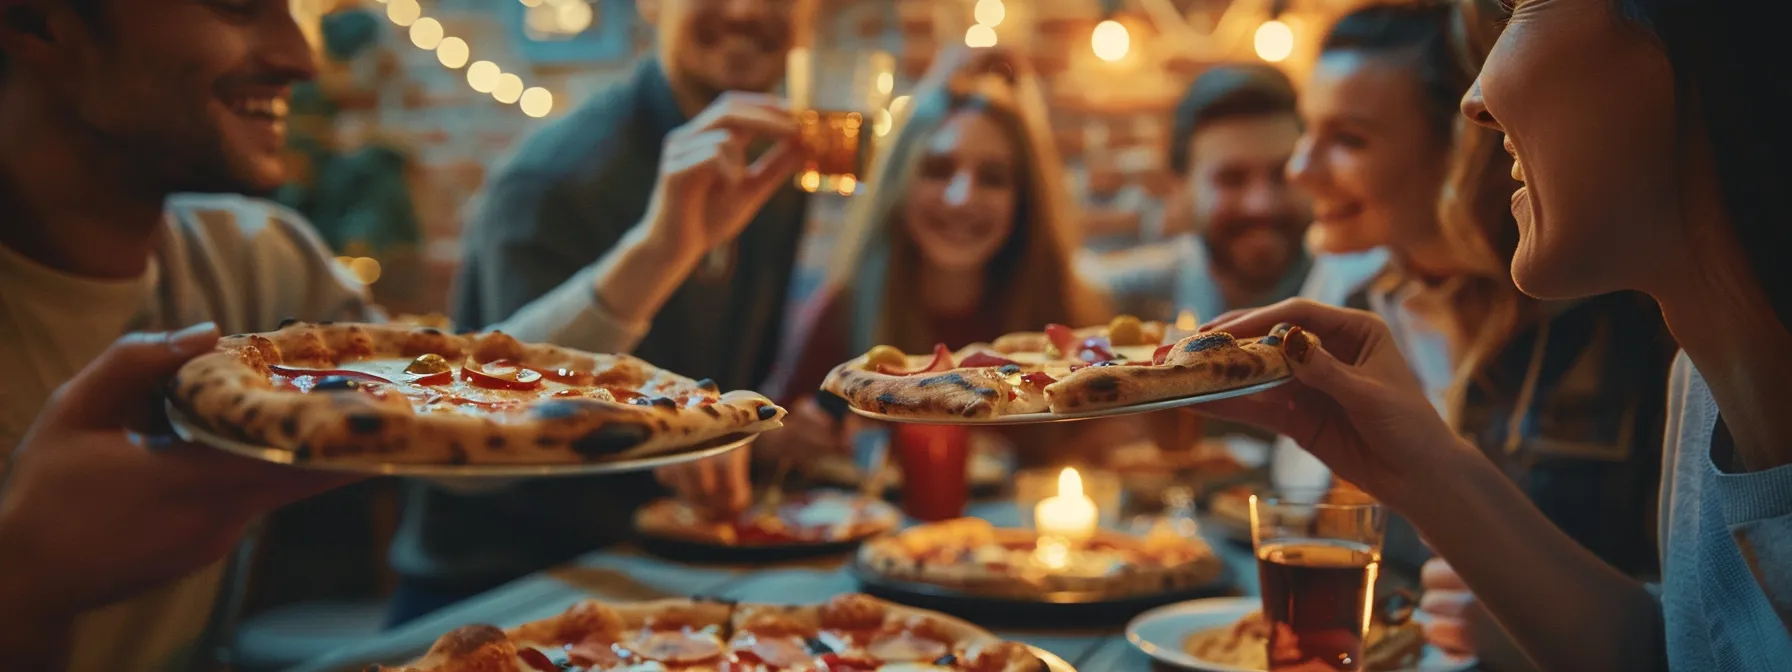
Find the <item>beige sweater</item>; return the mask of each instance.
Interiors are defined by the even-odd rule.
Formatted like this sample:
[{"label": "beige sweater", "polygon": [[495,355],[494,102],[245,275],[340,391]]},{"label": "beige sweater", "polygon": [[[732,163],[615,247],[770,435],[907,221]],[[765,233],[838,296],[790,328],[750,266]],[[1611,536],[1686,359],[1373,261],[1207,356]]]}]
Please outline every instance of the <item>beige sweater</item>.
[{"label": "beige sweater", "polygon": [[[6,372],[0,391],[0,461],[9,456],[51,392],[123,334],[135,330],[169,330],[213,320],[225,334],[272,330],[284,319],[378,321],[384,316],[367,302],[362,286],[339,266],[299,215],[263,201],[235,196],[182,196],[169,199],[163,238],[146,272],[138,278],[103,281],[61,273],[0,246],[0,371]],[[199,639],[218,595],[222,563],[149,593],[84,615],[77,625],[71,670],[186,670],[195,659],[192,645]],[[595,351],[628,351],[647,326],[619,322],[597,304],[589,270],[525,308],[500,328],[524,340],[547,341]]]}]

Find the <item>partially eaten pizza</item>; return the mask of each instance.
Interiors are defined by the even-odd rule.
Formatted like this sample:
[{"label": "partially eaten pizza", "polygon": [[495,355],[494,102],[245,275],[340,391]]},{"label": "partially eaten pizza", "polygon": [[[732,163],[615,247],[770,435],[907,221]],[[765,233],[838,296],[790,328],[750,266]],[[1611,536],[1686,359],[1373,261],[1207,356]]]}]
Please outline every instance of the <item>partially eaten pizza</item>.
[{"label": "partially eaten pizza", "polygon": [[487,625],[463,626],[439,638],[423,658],[404,666],[370,668],[386,672],[1040,672],[1045,666],[1024,644],[1001,640],[972,625],[934,613],[901,607],[860,594],[846,594],[819,605],[780,606],[679,599],[632,603],[581,602],[560,615],[505,630]]},{"label": "partially eaten pizza", "polygon": [[1222,572],[1222,562],[1203,541],[1160,530],[1140,537],[1101,530],[1095,537],[1071,547],[1041,550],[1041,536],[1032,530],[998,528],[979,518],[962,518],[910,528],[896,535],[869,542],[859,550],[858,562],[862,569],[890,579],[931,584],[984,596],[1038,599],[1043,593],[1066,592],[1091,593],[1113,598],[1197,588],[1213,582]]},{"label": "partially eaten pizza", "polygon": [[1192,335],[1173,343],[1162,344],[1165,325],[1121,315],[1106,326],[1077,329],[1050,324],[1045,331],[1010,334],[987,344],[974,344],[954,352],[941,344],[929,356],[912,356],[884,344],[832,370],[822,386],[859,410],[887,416],[920,419],[987,419],[1036,413],[1077,414],[1236,389],[1288,377],[1285,349],[1311,346],[1311,336],[1290,325],[1282,325],[1261,339],[1241,341],[1222,331]]},{"label": "partially eaten pizza", "polygon": [[770,507],[754,506],[734,517],[717,520],[687,502],[677,499],[658,500],[636,510],[635,528],[645,535],[722,546],[787,546],[833,544],[865,539],[897,529],[901,522],[901,514],[891,505],[880,500],[836,491],[818,491],[787,497]]},{"label": "partially eaten pizza", "polygon": [[760,432],[781,426],[784,410],[753,391],[721,392],[712,381],[685,378],[628,355],[593,354],[551,345],[525,344],[501,332],[455,335],[434,328],[396,325],[294,323],[273,332],[223,337],[214,351],[186,363],[171,384],[171,400],[187,421],[226,439],[293,451],[297,461],[453,464],[549,464],[616,461],[672,451],[735,434]]}]

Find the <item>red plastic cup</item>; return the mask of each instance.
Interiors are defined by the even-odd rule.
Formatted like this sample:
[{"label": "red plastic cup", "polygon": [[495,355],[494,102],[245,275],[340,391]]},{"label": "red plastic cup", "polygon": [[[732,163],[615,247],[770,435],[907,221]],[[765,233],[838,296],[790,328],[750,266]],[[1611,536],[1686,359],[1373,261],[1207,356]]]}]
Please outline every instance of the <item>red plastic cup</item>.
[{"label": "red plastic cup", "polygon": [[963,426],[940,425],[900,424],[892,430],[891,445],[903,473],[902,508],[909,517],[926,522],[947,520],[963,516],[968,502],[969,492],[967,477],[969,453],[969,429]]}]

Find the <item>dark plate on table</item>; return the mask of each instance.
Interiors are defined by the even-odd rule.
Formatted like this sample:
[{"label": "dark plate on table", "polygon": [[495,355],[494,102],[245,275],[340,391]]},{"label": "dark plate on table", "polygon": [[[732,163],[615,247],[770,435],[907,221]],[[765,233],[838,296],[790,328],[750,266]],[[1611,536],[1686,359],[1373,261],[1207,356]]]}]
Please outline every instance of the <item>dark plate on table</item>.
[{"label": "dark plate on table", "polygon": [[910,606],[947,613],[988,626],[1009,627],[1042,627],[1122,625],[1139,614],[1157,607],[1182,601],[1234,594],[1234,580],[1231,569],[1223,565],[1213,580],[1205,584],[1164,592],[1124,595],[1102,592],[1066,591],[1045,593],[1029,598],[980,594],[934,584],[896,579],[874,572],[855,559],[847,568],[865,593]]},{"label": "dark plate on table", "polygon": [[[665,517],[654,517],[650,509],[680,506],[662,501],[651,504],[636,514],[635,532],[643,550],[669,559],[697,562],[729,562],[760,563],[802,558],[850,554],[865,541],[892,532],[901,526],[902,514],[888,502],[851,493],[825,490],[799,494],[794,501],[787,501],[760,514],[743,514],[743,524],[750,528],[767,518],[771,530],[794,530],[828,528],[838,539],[807,541],[747,537],[748,531],[736,531],[736,541],[731,542],[698,534],[682,534],[686,530],[700,529],[671,522]],[[829,525],[848,525],[845,529]],[[805,518],[817,514],[820,518]]]},{"label": "dark plate on table", "polygon": [[731,545],[706,543],[690,540],[639,534],[637,538],[643,550],[666,559],[691,562],[756,563],[851,554],[866,540],[864,538],[812,544],[765,544]]}]

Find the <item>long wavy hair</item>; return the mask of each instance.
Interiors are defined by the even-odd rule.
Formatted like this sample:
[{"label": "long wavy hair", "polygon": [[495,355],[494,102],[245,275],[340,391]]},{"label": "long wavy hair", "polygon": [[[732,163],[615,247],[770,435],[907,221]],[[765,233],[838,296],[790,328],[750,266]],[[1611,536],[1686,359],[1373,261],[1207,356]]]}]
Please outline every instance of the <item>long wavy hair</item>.
[{"label": "long wavy hair", "polygon": [[[1452,155],[1439,203],[1440,234],[1458,262],[1462,276],[1445,297],[1462,342],[1457,344],[1456,366],[1445,406],[1453,423],[1458,421],[1475,377],[1523,328],[1541,318],[1542,304],[1519,291],[1511,278],[1510,267],[1518,245],[1518,229],[1509,200],[1520,185],[1510,175],[1513,161],[1502,145],[1502,134],[1455,114]],[[1478,73],[1500,32],[1504,14],[1499,0],[1459,0],[1455,5],[1450,30],[1450,47],[1458,69],[1472,79]],[[1460,94],[1448,105],[1454,113],[1458,105]]]},{"label": "long wavy hair", "polygon": [[972,110],[990,117],[1003,131],[1016,151],[1015,167],[1021,174],[1016,191],[1015,225],[1010,236],[986,266],[988,294],[983,305],[999,310],[1004,331],[1032,331],[1048,323],[1091,324],[1107,319],[1105,300],[1075,275],[1073,261],[1079,212],[1066,188],[1063,163],[1053,143],[1046,117],[1044,98],[1036,80],[1010,56],[994,57],[984,50],[947,53],[923,79],[896,121],[893,134],[874,163],[866,192],[852,202],[829,275],[829,282],[852,307],[856,349],[883,342],[911,352],[923,351],[935,342],[915,295],[923,262],[917,245],[903,224],[903,208],[931,137],[955,113]]},{"label": "long wavy hair", "polygon": [[[1398,59],[1415,73],[1432,131],[1446,152],[1446,175],[1437,204],[1438,245],[1427,252],[1444,257],[1432,261],[1451,270],[1452,276],[1432,290],[1431,298],[1444,307],[1441,315],[1431,315],[1451,337],[1453,380],[1445,395],[1445,412],[1452,424],[1457,424],[1474,378],[1539,311],[1539,303],[1521,293],[1511,280],[1509,267],[1517,246],[1517,227],[1508,202],[1518,185],[1510,176],[1512,160],[1503,149],[1500,133],[1474,124],[1459,113],[1459,102],[1474,81],[1499,32],[1503,15],[1499,0],[1421,0],[1417,2],[1369,5],[1339,20],[1321,50],[1351,50],[1382,54]],[[1397,271],[1378,280],[1385,287],[1406,281]]]}]

